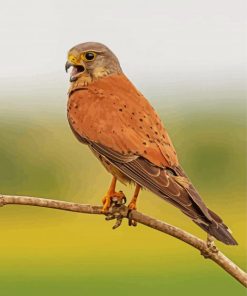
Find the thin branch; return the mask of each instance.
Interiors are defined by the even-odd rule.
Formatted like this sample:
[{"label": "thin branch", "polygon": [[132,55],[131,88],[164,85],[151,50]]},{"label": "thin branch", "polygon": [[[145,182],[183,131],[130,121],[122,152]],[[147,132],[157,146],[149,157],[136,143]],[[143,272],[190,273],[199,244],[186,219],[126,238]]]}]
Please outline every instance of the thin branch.
[{"label": "thin branch", "polygon": [[[210,248],[208,247],[207,243],[193,235],[179,228],[136,211],[131,211],[131,219],[137,222],[172,236],[186,243],[199,250],[204,257],[212,260],[220,266],[233,277],[246,287],[247,287],[247,274],[222,253],[216,249]],[[42,198],[24,196],[0,195],[0,206],[9,205],[7,204],[25,205],[43,207],[76,212],[90,214],[102,214],[101,210],[101,206],[88,205],[48,199]],[[115,228],[121,224],[122,218],[130,218],[128,208],[124,205],[113,207],[107,218],[111,219],[116,218],[118,222],[116,223]]]}]

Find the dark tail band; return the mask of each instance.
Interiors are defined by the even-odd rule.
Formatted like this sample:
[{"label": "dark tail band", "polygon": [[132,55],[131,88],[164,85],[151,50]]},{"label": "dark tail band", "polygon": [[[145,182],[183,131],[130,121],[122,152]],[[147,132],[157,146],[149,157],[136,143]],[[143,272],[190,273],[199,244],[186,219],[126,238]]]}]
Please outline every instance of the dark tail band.
[{"label": "dark tail band", "polygon": [[195,223],[208,233],[218,240],[226,244],[227,245],[238,245],[237,241],[234,239],[230,232],[230,231],[226,225],[221,222],[222,223],[208,223],[210,224],[199,223],[194,221]]}]

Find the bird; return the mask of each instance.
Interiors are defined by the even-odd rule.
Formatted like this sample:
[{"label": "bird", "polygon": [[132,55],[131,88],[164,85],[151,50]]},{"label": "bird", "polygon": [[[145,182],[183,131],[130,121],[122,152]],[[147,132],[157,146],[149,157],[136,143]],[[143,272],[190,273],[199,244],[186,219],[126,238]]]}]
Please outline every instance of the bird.
[{"label": "bird", "polygon": [[70,86],[68,92],[67,115],[69,124],[75,136],[81,143],[86,144],[93,153],[113,177],[109,188],[102,200],[103,204],[102,213],[108,213],[113,197],[121,200],[126,197],[122,191],[116,192],[116,183],[119,181],[125,185],[131,183],[135,185],[134,193],[128,207],[130,211],[137,209],[137,200],[141,189],[147,189],[179,209],[210,236],[228,245],[237,245],[237,241],[233,237],[230,230],[218,215],[208,208],[179,163],[177,154],[168,133],[156,112],[149,102],[124,74],[117,57],[106,45],[96,42],[85,42],[72,47],[68,52],[65,68],[66,72],[71,68],[70,77]]}]

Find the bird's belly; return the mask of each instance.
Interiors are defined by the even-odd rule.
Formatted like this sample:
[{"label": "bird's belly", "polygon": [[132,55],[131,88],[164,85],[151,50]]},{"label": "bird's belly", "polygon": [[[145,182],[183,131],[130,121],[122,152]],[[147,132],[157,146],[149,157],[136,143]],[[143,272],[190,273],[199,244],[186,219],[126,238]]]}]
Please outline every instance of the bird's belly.
[{"label": "bird's belly", "polygon": [[111,164],[109,160],[100,154],[89,146],[89,147],[94,154],[101,163],[109,173],[116,177],[121,183],[125,184],[133,182],[129,177],[121,172],[118,168]]}]

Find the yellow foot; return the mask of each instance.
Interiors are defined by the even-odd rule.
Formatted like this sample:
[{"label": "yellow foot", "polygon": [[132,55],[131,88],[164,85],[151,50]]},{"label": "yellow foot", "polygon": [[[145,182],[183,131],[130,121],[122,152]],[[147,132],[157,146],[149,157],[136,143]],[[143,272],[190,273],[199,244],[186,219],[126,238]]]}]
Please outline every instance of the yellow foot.
[{"label": "yellow foot", "polygon": [[136,210],[137,209],[136,204],[136,202],[130,202],[128,206],[129,209],[132,210]]},{"label": "yellow foot", "polygon": [[136,200],[131,200],[131,201],[128,206],[129,212],[129,223],[128,221],[129,226],[137,226],[136,220],[135,222],[131,217],[131,212],[132,210],[136,210],[137,208],[136,204]]},{"label": "yellow foot", "polygon": [[110,208],[113,201],[115,202],[122,203],[126,202],[126,198],[123,192],[121,191],[117,192],[109,192],[103,197],[102,202],[103,204],[102,213],[104,213],[108,212]]},{"label": "yellow foot", "polygon": [[139,192],[141,188],[140,185],[136,184],[136,186],[134,194],[128,206],[129,210],[136,210],[137,208],[136,203],[137,205],[137,200]]}]

